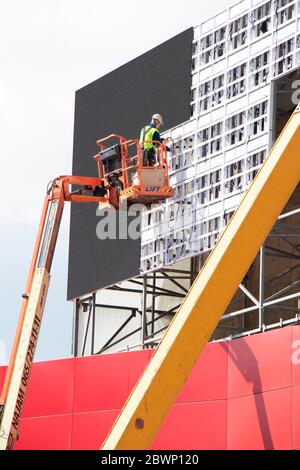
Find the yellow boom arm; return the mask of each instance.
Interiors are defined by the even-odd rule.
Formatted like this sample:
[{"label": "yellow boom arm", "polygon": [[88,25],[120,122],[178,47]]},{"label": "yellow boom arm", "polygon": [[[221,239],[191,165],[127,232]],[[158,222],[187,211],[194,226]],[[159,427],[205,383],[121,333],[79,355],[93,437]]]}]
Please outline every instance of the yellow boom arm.
[{"label": "yellow boom arm", "polygon": [[300,178],[300,106],[298,105],[272,149],[267,159],[240,204],[221,237],[199,274],[165,334],[163,339],[147,368],[129,398],[102,448],[107,450],[118,449],[145,449],[149,447],[177,396],[197,359],[212,334],[235,292],[245,275],[257,253],[295,188]]}]

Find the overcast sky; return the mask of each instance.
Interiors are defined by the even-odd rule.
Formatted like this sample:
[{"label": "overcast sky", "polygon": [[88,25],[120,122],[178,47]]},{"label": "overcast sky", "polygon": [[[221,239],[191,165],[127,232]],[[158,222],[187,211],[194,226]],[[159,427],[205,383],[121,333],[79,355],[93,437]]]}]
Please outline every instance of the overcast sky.
[{"label": "overcast sky", "polygon": [[[203,2],[199,0],[148,2],[133,0],[126,1],[74,0],[0,0],[0,160],[1,164],[0,201],[0,291],[1,299],[0,322],[0,340],[5,344],[7,361],[16,326],[28,268],[46,186],[49,180],[58,175],[71,173],[74,105],[75,91],[85,85],[174,36],[189,27],[194,26],[225,8],[233,2],[222,0]],[[36,359],[43,360],[69,356],[71,352],[72,304],[66,301],[69,211],[66,207],[52,270],[52,278]]]}]

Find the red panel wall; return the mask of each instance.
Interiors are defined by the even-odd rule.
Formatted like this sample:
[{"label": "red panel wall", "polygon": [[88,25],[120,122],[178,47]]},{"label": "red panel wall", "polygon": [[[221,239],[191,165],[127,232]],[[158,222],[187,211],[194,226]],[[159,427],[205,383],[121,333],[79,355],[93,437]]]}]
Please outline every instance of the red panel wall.
[{"label": "red panel wall", "polygon": [[[152,445],[154,449],[300,449],[300,326],[294,326],[223,343],[210,343],[205,349],[190,375]],[[17,449],[99,449],[134,385],[144,370],[154,351],[150,350],[45,362],[34,364],[21,422],[20,433]],[[3,382],[4,368],[0,368],[0,389]]]},{"label": "red panel wall", "polygon": [[211,343],[207,345],[199,359],[195,365],[187,380],[185,385],[177,398],[176,403],[185,403],[189,402],[226,399],[227,395],[228,357],[228,352],[227,342],[222,343]]},{"label": "red panel wall", "polygon": [[23,418],[44,416],[72,414],[73,410],[75,360],[76,359],[64,359],[60,360],[35,363],[30,378],[27,393],[22,415]]},{"label": "red panel wall", "polygon": [[99,449],[109,432],[120,411],[121,410],[105,410],[101,411],[82,413],[74,413],[73,418],[72,448],[75,450],[90,450]]},{"label": "red panel wall", "polygon": [[240,397],[228,400],[227,429],[227,449],[236,449],[291,449],[291,387],[282,389]]},{"label": "red panel wall", "polygon": [[292,399],[291,397],[292,403],[292,448],[300,450],[300,386],[296,386],[292,388]]},{"label": "red panel wall", "polygon": [[69,415],[46,416],[42,417],[27,418],[21,419],[20,432],[20,438],[15,447],[16,450],[21,449],[34,450],[38,449],[49,450],[55,449],[56,450],[71,450],[72,422],[72,414]]},{"label": "red panel wall", "polygon": [[226,449],[226,400],[218,400],[220,401],[196,402],[181,404],[177,404],[173,406],[152,446],[152,449],[161,449],[165,450],[180,449]]},{"label": "red panel wall", "polygon": [[104,355],[99,362],[99,357],[95,356],[77,359],[75,369],[74,392],[74,413],[103,410],[120,409],[124,403],[128,394],[128,363],[127,354],[117,354],[115,355]]},{"label": "red panel wall", "polygon": [[258,334],[232,341],[228,343],[228,398],[232,398],[291,386],[292,365],[291,356],[291,340],[292,328],[274,330],[263,334]]},{"label": "red panel wall", "polygon": [[292,349],[291,353],[292,361],[292,448],[300,450],[300,326],[294,326],[292,329]]}]

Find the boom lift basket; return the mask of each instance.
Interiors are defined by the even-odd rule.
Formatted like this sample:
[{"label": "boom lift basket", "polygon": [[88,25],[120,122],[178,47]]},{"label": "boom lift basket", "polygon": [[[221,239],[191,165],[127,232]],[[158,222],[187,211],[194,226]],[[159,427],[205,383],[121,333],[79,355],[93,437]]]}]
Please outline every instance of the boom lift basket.
[{"label": "boom lift basket", "polygon": [[[148,165],[144,160],[142,146],[137,139],[127,140],[121,136],[116,134],[112,134],[96,142],[101,151],[93,157],[97,162],[98,166],[99,178],[103,179],[103,184],[109,195],[109,199],[114,206],[118,207],[120,202],[127,200],[128,204],[137,203],[149,204],[165,200],[173,195],[173,190],[169,182],[166,142],[152,142],[156,145],[155,160],[153,166]],[[112,139],[116,139],[118,143],[109,147],[103,144]]]}]

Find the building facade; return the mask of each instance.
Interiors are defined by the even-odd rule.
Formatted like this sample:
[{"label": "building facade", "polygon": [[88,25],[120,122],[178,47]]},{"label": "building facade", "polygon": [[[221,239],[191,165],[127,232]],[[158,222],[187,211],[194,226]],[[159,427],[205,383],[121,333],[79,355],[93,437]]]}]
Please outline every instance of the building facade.
[{"label": "building facade", "polygon": [[[94,354],[151,347],[157,344],[196,276],[267,156],[269,150],[298,102],[300,47],[300,1],[272,0],[267,1],[243,0],[180,35],[155,49],[156,66],[148,56],[150,69],[159,65],[162,76],[168,81],[165,68],[176,69],[169,78],[169,91],[162,87],[156,94],[161,100],[149,103],[146,89],[142,88],[149,116],[154,112],[166,113],[167,128],[164,135],[171,138],[170,176],[175,195],[166,202],[153,205],[141,213],[141,237],[139,241],[111,240],[111,251],[120,254],[111,262],[109,257],[95,267],[94,259],[89,259],[85,272],[79,269],[74,253],[84,242],[78,240],[77,221],[94,234],[95,214],[91,211],[89,220],[83,220],[83,208],[72,210],[71,239],[69,278],[69,298],[74,299],[74,355]],[[298,321],[299,276],[298,217],[298,189],[291,199],[229,306],[212,339],[241,336]],[[82,94],[77,101],[82,127],[92,124],[95,141],[104,126],[89,122],[81,111],[83,107],[95,106],[92,93],[88,98]],[[74,169],[85,171],[79,163],[83,156],[76,153],[76,144],[82,137],[75,117]],[[135,64],[146,64],[147,54],[126,65],[125,76]],[[114,94],[117,90],[112,75],[107,85]],[[133,119],[140,122],[147,118],[132,110]],[[85,88],[95,92],[96,83],[102,84],[105,77]],[[171,109],[178,94],[179,110]],[[94,251],[102,256],[104,248],[97,245]],[[163,54],[168,57],[170,63],[163,65]],[[105,263],[109,265],[113,274],[108,276]],[[123,124],[112,120],[119,129]],[[87,233],[79,231],[81,239]]]}]

